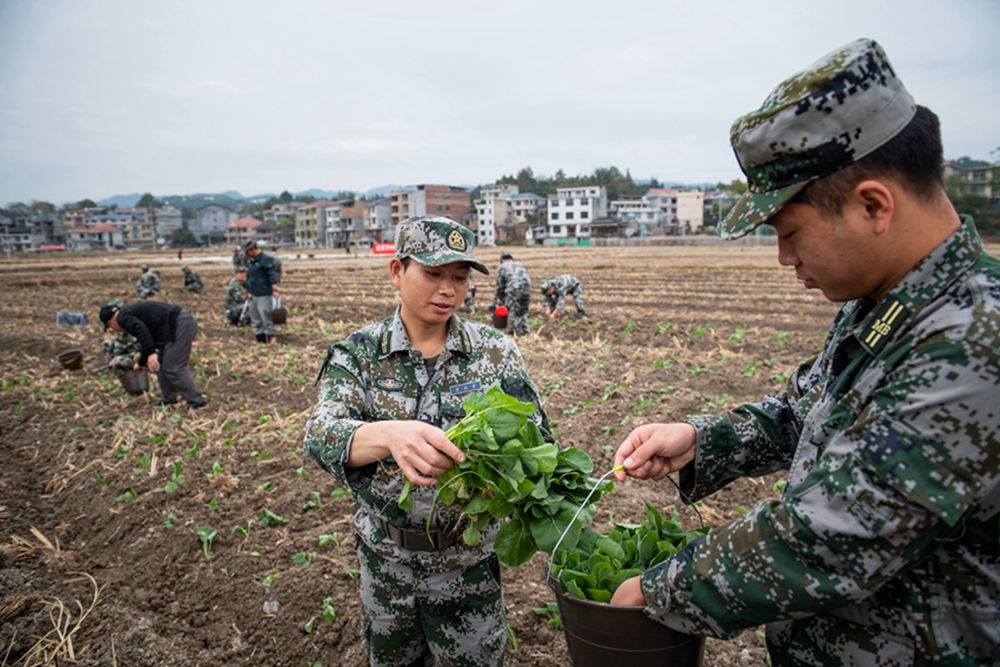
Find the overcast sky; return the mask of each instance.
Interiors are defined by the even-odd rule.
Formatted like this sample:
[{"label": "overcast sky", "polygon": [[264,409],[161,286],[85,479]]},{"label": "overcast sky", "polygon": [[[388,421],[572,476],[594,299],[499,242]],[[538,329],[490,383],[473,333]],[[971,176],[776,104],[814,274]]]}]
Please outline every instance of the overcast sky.
[{"label": "overcast sky", "polygon": [[222,1],[0,0],[0,205],[35,199],[57,203],[136,192],[164,195],[236,190],[246,195],[312,188],[362,191],[389,184],[486,184],[529,165],[537,175],[584,174],[612,165],[637,177],[692,183],[727,181],[741,176],[727,141],[733,119],[757,107],[778,81],[859,36],[879,40],[914,99],[940,114],[947,158],[1000,159],[1000,93],[1000,4],[997,0],[645,1],[311,0],[278,2]]}]

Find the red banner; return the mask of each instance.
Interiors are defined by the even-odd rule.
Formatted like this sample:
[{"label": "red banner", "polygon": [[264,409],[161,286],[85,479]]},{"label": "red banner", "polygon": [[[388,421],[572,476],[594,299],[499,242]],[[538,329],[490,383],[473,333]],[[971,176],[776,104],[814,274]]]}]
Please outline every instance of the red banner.
[{"label": "red banner", "polygon": [[395,254],[395,243],[373,243],[372,248],[373,254],[377,255],[384,254]]}]

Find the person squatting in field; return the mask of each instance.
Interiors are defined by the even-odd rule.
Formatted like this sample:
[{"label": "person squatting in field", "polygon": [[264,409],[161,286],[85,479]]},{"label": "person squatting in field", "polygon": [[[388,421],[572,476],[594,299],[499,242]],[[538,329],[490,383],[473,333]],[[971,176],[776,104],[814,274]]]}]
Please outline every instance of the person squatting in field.
[{"label": "person squatting in field", "polygon": [[777,234],[779,263],[793,268],[806,289],[816,289],[842,306],[817,357],[798,366],[782,394],[720,414],[674,424],[646,424],[633,431],[615,453],[629,476],[658,480],[680,470],[680,486],[688,502],[702,498],[739,477],[789,470],[782,499],[758,504],[746,516],[718,528],[669,559],[621,585],[611,603],[643,606],[650,617],[683,632],[727,638],[764,623],[772,665],[1000,665],[1000,350],[1000,263],[985,252],[972,218],[959,218],[941,183],[943,159],[938,117],[913,102],[878,44],[864,38],[843,47],[780,84],[757,110],[735,121],[730,137],[750,188],[720,226],[723,237],[739,238],[766,222]]},{"label": "person squatting in field", "polygon": [[510,326],[514,334],[520,336],[527,336],[530,332],[530,327],[528,321],[528,313],[530,305],[531,289],[531,281],[526,268],[522,263],[514,261],[510,252],[503,252],[500,256],[500,266],[497,272],[495,297],[496,305],[507,306]]},{"label": "person squatting in field", "polygon": [[140,267],[142,274],[136,283],[135,289],[140,299],[145,300],[159,293],[161,288],[159,276],[157,272],[149,269],[147,265],[143,265]]},{"label": "person squatting in field", "polygon": [[[141,346],[136,338],[129,333],[116,331],[114,338],[102,340],[102,351],[105,357],[105,362],[113,371],[127,371],[133,369],[137,355],[141,350]],[[122,299],[115,299],[107,305],[117,307],[123,305]]]},{"label": "person squatting in field", "polygon": [[247,276],[246,268],[241,266],[235,270],[227,287],[224,305],[224,312],[227,319],[233,326],[246,326],[250,323],[248,293],[245,285]]},{"label": "person squatting in field", "polygon": [[582,287],[578,279],[565,273],[549,281],[542,281],[540,286],[547,315],[550,320],[554,319],[565,307],[566,298],[571,295],[574,299],[578,317],[582,319],[586,317],[584,302],[582,296]]},{"label": "person squatting in field", "polygon": [[[464,416],[463,401],[468,393],[498,387],[513,397],[538,406],[532,417],[546,438],[552,439],[549,423],[515,341],[498,330],[454,315],[464,298],[472,269],[488,275],[486,266],[473,258],[474,233],[444,217],[416,217],[403,222],[396,231],[396,255],[389,263],[390,278],[402,300],[394,315],[362,329],[330,348],[322,367],[318,401],[306,426],[305,452],[322,468],[351,489],[358,508],[353,521],[361,572],[362,629],[372,666],[429,665],[476,667],[504,664],[508,629],[501,588],[499,563],[492,546],[498,527],[494,521],[474,547],[463,543],[457,517],[432,508],[435,478],[465,456],[443,433]],[[404,476],[414,484],[412,510],[404,511],[398,505]]]},{"label": "person squatting in field", "polygon": [[199,295],[203,288],[203,282],[198,273],[186,265],[181,267],[184,277],[184,288],[185,290]]},{"label": "person squatting in field", "polygon": [[147,367],[157,373],[162,395],[161,405],[175,404],[179,395],[185,399],[188,408],[197,409],[206,406],[206,399],[196,388],[187,368],[192,342],[198,331],[198,324],[190,312],[177,306],[157,301],[149,301],[126,306],[110,305],[102,307],[99,316],[106,330],[110,327],[114,332],[131,334],[138,340],[141,348],[133,369],[143,373]]}]

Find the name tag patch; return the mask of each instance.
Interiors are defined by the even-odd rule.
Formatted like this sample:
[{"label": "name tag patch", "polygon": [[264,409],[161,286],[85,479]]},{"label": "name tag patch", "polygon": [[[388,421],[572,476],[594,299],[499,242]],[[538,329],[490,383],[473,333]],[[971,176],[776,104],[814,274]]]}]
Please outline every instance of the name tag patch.
[{"label": "name tag patch", "polygon": [[467,383],[452,385],[449,390],[452,395],[457,395],[474,391],[482,390],[482,385],[480,381],[473,381]]},{"label": "name tag patch", "polygon": [[380,377],[375,380],[375,385],[379,388],[386,391],[395,392],[402,391],[404,386],[403,381],[397,378],[391,377]]}]

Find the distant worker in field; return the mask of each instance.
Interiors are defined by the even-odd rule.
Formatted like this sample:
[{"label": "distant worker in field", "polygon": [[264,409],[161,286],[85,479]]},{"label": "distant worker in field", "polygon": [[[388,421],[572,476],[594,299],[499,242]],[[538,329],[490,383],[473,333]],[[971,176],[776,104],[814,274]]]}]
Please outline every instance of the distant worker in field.
[{"label": "distant worker in field", "polygon": [[135,289],[140,299],[144,300],[152,297],[160,292],[161,286],[159,276],[157,272],[149,269],[148,265],[141,265],[142,274],[136,284]]},{"label": "distant worker in field", "polygon": [[246,326],[250,324],[248,293],[246,286],[247,273],[246,268],[239,268],[234,274],[227,287],[224,308],[226,319],[234,326]]},{"label": "distant worker in field", "polygon": [[684,423],[640,425],[619,447],[614,458],[630,476],[658,480],[678,470],[685,501],[697,501],[740,477],[789,471],[781,499],[766,501],[617,588],[611,603],[644,606],[646,615],[686,633],[726,638],[763,623],[773,666],[998,665],[1000,656],[1000,262],[986,253],[972,218],[958,216],[943,187],[941,134],[937,115],[913,102],[879,44],[865,38],[844,46],[779,85],[757,110],[735,121],[730,138],[749,188],[719,227],[722,237],[738,238],[767,223],[775,231],[779,264],[791,267],[806,289],[818,289],[831,301],[842,303],[818,356],[799,365],[781,394],[716,415],[695,417]]},{"label": "distant worker in field", "polygon": [[185,290],[199,295],[203,288],[203,283],[198,273],[186,265],[181,267],[184,277],[184,288]]},{"label": "distant worker in field", "polygon": [[136,338],[140,345],[139,356],[133,367],[136,371],[143,372],[147,369],[157,372],[162,395],[161,405],[170,405],[176,403],[180,395],[191,410],[206,406],[206,398],[197,390],[193,380],[187,369],[192,343],[198,331],[198,324],[190,312],[177,306],[157,301],[153,301],[125,306],[107,305],[100,310],[100,319],[106,328],[119,333],[128,333]]},{"label": "distant worker in field", "polygon": [[254,240],[249,240],[244,243],[243,249],[247,258],[247,273],[246,286],[249,293],[250,302],[248,310],[252,321],[257,342],[268,344],[277,333],[271,317],[273,299],[279,296],[278,279],[273,256],[261,252]]},{"label": "distant worker in field", "polygon": [[240,246],[236,246],[233,250],[232,263],[234,272],[241,267],[245,269],[246,267],[246,255]]},{"label": "distant worker in field", "polygon": [[467,293],[465,297],[463,302],[469,314],[471,315],[475,314],[475,301],[476,285],[470,285]]},{"label": "distant worker in field", "polygon": [[[116,331],[113,339],[105,339],[102,343],[102,351],[105,357],[105,362],[113,371],[122,372],[133,369],[137,355],[141,350],[141,346],[136,338],[129,333]],[[115,299],[107,305],[114,307],[119,307],[125,304],[121,299]]]},{"label": "distant worker in field", "polygon": [[572,296],[574,300],[578,317],[582,319],[586,317],[582,293],[582,286],[576,278],[565,273],[549,281],[543,281],[540,286],[544,299],[546,313],[550,320],[554,319],[565,308],[567,296]]},{"label": "distant worker in field", "polygon": [[[318,465],[352,490],[356,509],[353,522],[360,565],[361,608],[370,665],[380,667],[403,665],[504,666],[508,627],[494,540],[499,525],[492,521],[477,545],[467,545],[457,524],[434,509],[435,478],[465,456],[443,433],[463,416],[462,401],[472,392],[484,392],[496,387],[514,398],[537,406],[531,417],[546,438],[552,437],[549,423],[515,342],[496,329],[455,315],[463,300],[473,270],[489,275],[487,267],[473,257],[474,233],[443,217],[416,217],[399,224],[396,234],[396,256],[389,261],[389,276],[402,301],[393,316],[363,328],[330,348],[320,373],[319,399],[305,428],[305,451]],[[412,509],[403,511],[398,504],[404,478],[412,482]]]},{"label": "distant worker in field", "polygon": [[497,272],[496,282],[495,301],[497,306],[502,305],[508,309],[508,322],[514,334],[524,337],[530,333],[530,327],[528,321],[532,284],[527,269],[522,263],[515,261],[510,252],[503,252],[500,256],[500,266]]}]

